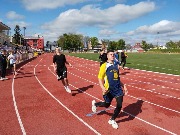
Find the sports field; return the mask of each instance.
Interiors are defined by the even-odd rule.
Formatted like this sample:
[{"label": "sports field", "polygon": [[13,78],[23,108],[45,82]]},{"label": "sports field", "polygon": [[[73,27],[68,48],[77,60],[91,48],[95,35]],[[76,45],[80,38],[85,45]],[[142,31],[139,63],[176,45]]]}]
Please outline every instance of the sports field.
[{"label": "sports field", "polygon": [[[180,75],[180,54],[160,54],[138,53],[128,53],[128,55],[126,67],[138,69],[144,70],[157,72],[170,74],[179,75]],[[99,61],[99,54],[97,53],[70,53],[69,55],[93,60],[98,61]]]}]

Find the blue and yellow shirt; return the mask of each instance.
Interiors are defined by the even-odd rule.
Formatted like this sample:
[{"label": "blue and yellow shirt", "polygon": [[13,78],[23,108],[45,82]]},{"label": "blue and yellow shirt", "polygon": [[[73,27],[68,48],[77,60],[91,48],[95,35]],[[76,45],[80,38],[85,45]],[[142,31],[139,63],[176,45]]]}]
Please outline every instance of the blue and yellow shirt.
[{"label": "blue and yellow shirt", "polygon": [[119,96],[123,94],[123,93],[120,82],[119,72],[118,65],[114,65],[113,63],[105,62],[105,63],[101,65],[100,70],[98,76],[98,78],[105,81],[104,86],[107,91],[106,93],[102,93],[105,94],[109,92],[113,95],[115,96]]}]

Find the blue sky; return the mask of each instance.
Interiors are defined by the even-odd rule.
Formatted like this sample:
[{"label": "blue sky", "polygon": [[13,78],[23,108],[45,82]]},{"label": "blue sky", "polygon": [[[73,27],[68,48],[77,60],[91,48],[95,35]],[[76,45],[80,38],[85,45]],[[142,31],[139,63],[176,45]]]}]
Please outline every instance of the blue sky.
[{"label": "blue sky", "polygon": [[123,39],[127,42],[125,43],[133,45],[138,42],[144,40],[148,43],[163,45],[170,40],[175,41],[180,41],[180,0],[112,0],[0,0],[1,7],[0,10],[0,21],[12,28],[11,29],[12,35],[14,32],[15,25],[19,25],[21,29],[23,35],[23,27],[26,27],[26,36],[38,36],[36,35],[44,36],[45,41],[56,41],[59,36],[65,33],[71,33],[82,34],[91,37],[95,36],[99,39],[103,39],[116,40]]}]

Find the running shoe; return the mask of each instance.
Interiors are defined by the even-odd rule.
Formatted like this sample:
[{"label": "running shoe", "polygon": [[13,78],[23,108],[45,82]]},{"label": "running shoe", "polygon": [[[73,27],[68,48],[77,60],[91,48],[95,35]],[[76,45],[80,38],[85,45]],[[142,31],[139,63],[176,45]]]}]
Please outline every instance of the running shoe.
[{"label": "running shoe", "polygon": [[4,80],[8,80],[8,78],[1,78]]},{"label": "running shoe", "polygon": [[111,119],[107,122],[111,125],[112,125],[113,128],[118,129],[118,125],[115,120],[111,120]]},{"label": "running shoe", "polygon": [[66,85],[65,90],[69,93],[71,93],[71,91],[69,87],[67,86]]},{"label": "running shoe", "polygon": [[57,74],[57,79],[58,81],[61,80],[61,76],[58,76]]},{"label": "running shoe", "polygon": [[96,107],[95,105],[96,101],[94,99],[92,102],[92,112],[94,112],[95,113],[97,108]]},{"label": "running shoe", "polygon": [[0,80],[3,81],[4,80],[1,76]]}]

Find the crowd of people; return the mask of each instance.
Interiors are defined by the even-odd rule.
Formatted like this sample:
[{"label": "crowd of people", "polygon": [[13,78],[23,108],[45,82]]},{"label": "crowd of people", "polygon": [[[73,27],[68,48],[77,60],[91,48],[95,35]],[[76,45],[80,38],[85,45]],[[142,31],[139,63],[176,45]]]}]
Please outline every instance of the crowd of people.
[{"label": "crowd of people", "polygon": [[1,81],[8,80],[7,75],[7,70],[11,70],[10,71],[13,75],[17,75],[16,65],[20,63],[21,63],[21,62],[33,57],[33,54],[32,53],[28,53],[28,51],[23,49],[21,49],[17,47],[12,47],[7,49],[5,48],[1,49],[0,52],[0,79]]}]

